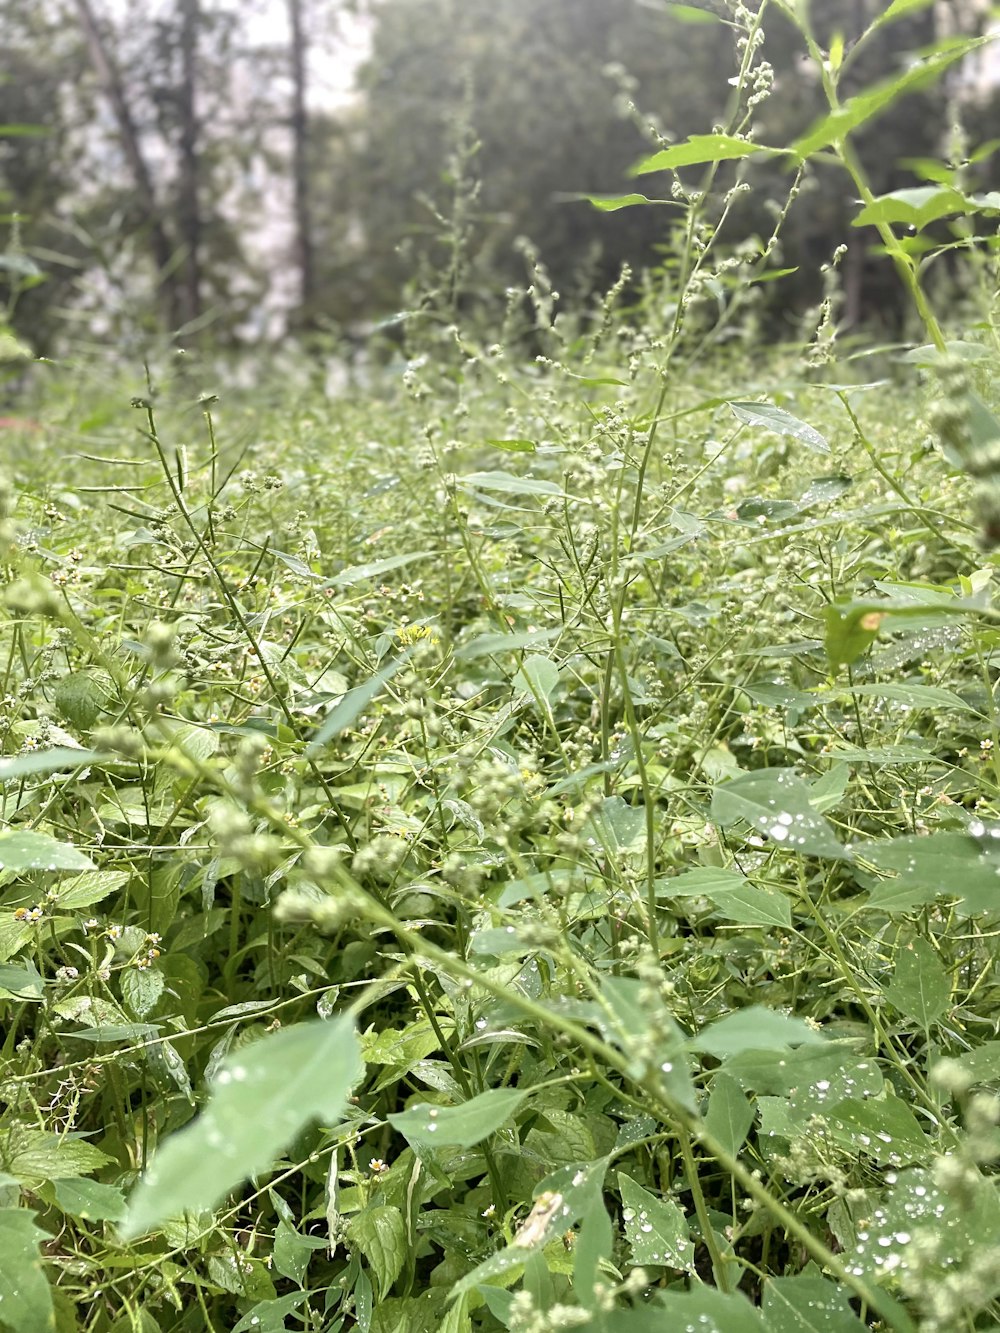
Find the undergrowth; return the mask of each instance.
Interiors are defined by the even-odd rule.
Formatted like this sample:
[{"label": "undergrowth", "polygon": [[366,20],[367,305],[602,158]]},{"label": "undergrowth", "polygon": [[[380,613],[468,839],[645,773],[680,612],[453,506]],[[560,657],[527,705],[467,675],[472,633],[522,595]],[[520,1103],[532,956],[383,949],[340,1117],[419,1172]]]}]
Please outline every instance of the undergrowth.
[{"label": "undergrowth", "polygon": [[[762,88],[754,14],[734,6],[745,28],[732,125],[704,142],[661,148],[648,170],[703,165],[703,189],[682,186],[673,260],[635,297],[625,280],[589,321],[563,318],[541,268],[510,324],[530,318],[538,359],[458,326],[447,303],[410,312],[406,366],[375,373],[371,391],[336,399],[275,381],[249,396],[162,356],[138,383],[99,396],[85,374],[50,368],[41,428],[10,442],[3,515],[0,1005],[5,1021],[0,1130],[0,1321],[15,1330],[361,1330],[366,1333],[706,1330],[967,1330],[996,1327],[1000,1286],[997,909],[1000,850],[996,558],[982,542],[994,523],[992,258],[978,261],[984,294],[975,328],[941,331],[923,287],[925,257],[894,234],[913,198],[864,201],[913,297],[925,331],[909,350],[840,356],[831,303],[802,348],[754,350],[751,291],[777,249],[715,257],[704,217],[718,172],[753,152],[743,115]],[[839,105],[830,59],[831,130],[808,135],[797,156],[834,155],[865,194],[848,138],[872,103]]]}]

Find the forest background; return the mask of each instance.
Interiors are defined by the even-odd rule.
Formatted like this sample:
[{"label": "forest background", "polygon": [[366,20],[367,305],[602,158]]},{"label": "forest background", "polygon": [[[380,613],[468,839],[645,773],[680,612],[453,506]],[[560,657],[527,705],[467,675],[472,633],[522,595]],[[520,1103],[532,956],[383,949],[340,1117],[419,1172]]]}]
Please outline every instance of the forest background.
[{"label": "forest background", "polygon": [[[621,0],[271,0],[247,5],[205,0],[2,0],[0,58],[0,314],[9,328],[8,354],[54,355],[71,340],[135,348],[151,336],[170,333],[186,346],[239,347],[297,335],[346,351],[377,329],[394,330],[443,280],[451,309],[493,320],[509,286],[533,281],[539,257],[565,308],[580,307],[620,277],[670,263],[671,175],[646,177],[642,186],[656,207],[596,209],[581,196],[618,196],[635,188],[626,172],[644,153],[711,129],[724,115],[732,37],[716,0],[679,4]],[[768,337],[795,337],[801,319],[822,295],[822,271],[843,243],[841,322],[895,328],[905,301],[872,229],[850,227],[856,208],[841,175],[809,162],[783,227],[769,282],[755,294]],[[954,125],[977,150],[966,168],[979,188],[995,186],[999,92],[988,47],[865,125],[853,141],[876,194],[940,181],[940,158],[955,158]],[[875,35],[844,79],[844,96],[898,72],[900,61],[945,36],[984,31],[992,19],[982,0],[952,0],[914,10]],[[776,10],[767,17],[766,47],[779,83],[760,109],[760,135],[773,145],[789,143],[821,114],[824,94],[795,28]],[[789,183],[787,160],[766,156],[740,168],[741,194],[727,208],[724,240],[734,249],[770,232]],[[847,51],[879,7],[873,0],[825,0],[811,15],[822,46],[839,34]]]}]

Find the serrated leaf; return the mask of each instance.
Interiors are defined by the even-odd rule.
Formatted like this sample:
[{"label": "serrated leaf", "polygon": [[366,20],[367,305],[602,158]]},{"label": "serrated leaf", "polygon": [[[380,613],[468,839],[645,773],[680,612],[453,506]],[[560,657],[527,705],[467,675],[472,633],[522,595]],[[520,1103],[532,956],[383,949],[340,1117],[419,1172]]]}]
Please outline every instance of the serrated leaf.
[{"label": "serrated leaf", "polygon": [[55,1316],[51,1289],[44,1270],[41,1251],[42,1241],[51,1241],[51,1236],[35,1224],[35,1212],[22,1208],[5,1208],[0,1210],[0,1306],[4,1325],[14,1333],[44,1333],[55,1328]]},{"label": "serrated leaf", "polygon": [[831,452],[829,444],[824,436],[812,426],[800,420],[785,410],[766,403],[742,402],[730,402],[729,406],[737,418],[746,424],[763,428],[771,432],[792,437],[803,443],[814,452],[826,454]]},{"label": "serrated leaf", "polygon": [[61,910],[76,910],[93,905],[124,887],[130,877],[125,871],[98,871],[94,870],[70,877],[61,878],[54,887],[55,900]]},{"label": "serrated leaf", "polygon": [[805,1045],[825,1043],[825,1038],[803,1020],[755,1004],[712,1023],[690,1039],[689,1044],[694,1050],[705,1052],[719,1059],[746,1051],[770,1051]]},{"label": "serrated leaf", "polygon": [[754,1118],[754,1111],[740,1087],[730,1075],[720,1072],[713,1079],[705,1120],[705,1128],[732,1156],[736,1155],[743,1144]]},{"label": "serrated leaf", "polygon": [[22,1125],[15,1125],[0,1136],[0,1154],[4,1162],[4,1169],[22,1184],[30,1188],[44,1181],[79,1177],[100,1169],[111,1160],[107,1155],[85,1140],[58,1134]]},{"label": "serrated leaf", "polygon": [[0,869],[16,871],[38,871],[91,870],[96,868],[91,860],[74,846],[60,842],[50,836],[32,831],[0,832]]},{"label": "serrated leaf", "polygon": [[364,1070],[352,1021],[345,1017],[331,1022],[315,1021],[280,1030],[229,1057],[220,1070],[205,1109],[193,1123],[167,1138],[155,1153],[151,1166],[133,1193],[122,1235],[132,1239],[167,1218],[212,1208],[241,1181],[266,1169],[306,1125],[317,1119],[332,1120],[339,1116]]},{"label": "serrated leaf", "polygon": [[948,1011],[951,1000],[951,980],[937,952],[930,943],[921,937],[916,937],[897,951],[894,973],[885,993],[887,1000],[906,1018],[916,1021],[925,1031]]},{"label": "serrated leaf", "polygon": [[122,997],[126,1006],[133,1015],[141,1019],[146,1017],[155,1007],[164,991],[166,980],[162,972],[155,968],[129,968],[123,974],[121,980]]},{"label": "serrated leaf", "polygon": [[867,1327],[854,1312],[846,1289],[820,1277],[792,1276],[767,1279],[763,1287],[762,1310],[768,1333],[864,1333]]},{"label": "serrated leaf", "polygon": [[513,1116],[527,1097],[527,1092],[514,1089],[490,1089],[457,1106],[449,1107],[421,1104],[387,1117],[390,1123],[414,1146],[434,1148],[446,1146],[472,1147],[497,1130]]},{"label": "serrated leaf", "polygon": [[384,1205],[366,1208],[352,1220],[348,1229],[348,1241],[362,1252],[376,1281],[376,1296],[384,1299],[403,1266],[407,1251],[405,1222],[401,1211],[393,1206]]},{"label": "serrated leaf", "polygon": [[694,1247],[690,1237],[690,1230],[683,1209],[673,1200],[659,1198],[643,1188],[625,1173],[619,1172],[617,1178],[622,1201],[622,1217],[626,1240],[631,1249],[632,1263],[637,1266],[656,1265],[688,1272],[694,1272]]}]

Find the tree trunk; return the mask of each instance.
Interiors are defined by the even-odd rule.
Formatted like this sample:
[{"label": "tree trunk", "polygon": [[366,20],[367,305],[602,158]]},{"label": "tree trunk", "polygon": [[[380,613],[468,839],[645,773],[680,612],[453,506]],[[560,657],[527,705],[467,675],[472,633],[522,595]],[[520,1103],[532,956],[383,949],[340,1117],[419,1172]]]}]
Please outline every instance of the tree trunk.
[{"label": "tree trunk", "polygon": [[292,84],[292,101],[291,116],[294,232],[294,255],[298,274],[299,306],[295,319],[296,326],[306,330],[314,324],[315,272],[312,233],[306,95],[307,78],[306,65],[307,43],[304,25],[302,0],[287,0],[291,36],[290,57]]},{"label": "tree trunk", "polygon": [[180,126],[178,228],[184,251],[181,286],[185,324],[197,320],[202,312],[200,259],[201,255],[201,216],[199,200],[199,132],[196,101],[197,75],[197,40],[200,23],[200,0],[180,0],[180,47],[181,67],[178,105]]},{"label": "tree trunk", "polygon": [[174,260],[174,249],[157,203],[150,170],[142,150],[138,132],[127,98],[121,74],[104,40],[90,0],[74,0],[94,70],[111,107],[131,175],[138,205],[144,219],[152,256],[158,271],[158,290],[165,321],[172,332],[182,320],[182,307]]}]

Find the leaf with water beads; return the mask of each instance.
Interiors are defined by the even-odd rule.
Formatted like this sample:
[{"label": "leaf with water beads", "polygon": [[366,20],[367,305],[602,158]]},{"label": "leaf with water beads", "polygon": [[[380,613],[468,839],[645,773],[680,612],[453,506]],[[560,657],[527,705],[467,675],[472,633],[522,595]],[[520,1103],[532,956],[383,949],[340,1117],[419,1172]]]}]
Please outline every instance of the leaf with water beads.
[{"label": "leaf with water beads", "polygon": [[840,843],[827,820],[815,810],[811,802],[809,786],[790,769],[766,769],[743,775],[714,787],[710,816],[723,828],[744,820],[786,850],[833,859],[849,859],[852,853]]},{"label": "leaf with water beads", "polygon": [[629,1310],[618,1310],[604,1317],[598,1327],[601,1333],[679,1333],[769,1333],[769,1326],[764,1322],[758,1309],[741,1293],[726,1293],[707,1286],[699,1286],[690,1292],[670,1290],[659,1292],[647,1306]]},{"label": "leaf with water beads", "polygon": [[764,1285],[761,1307],[769,1333],[863,1333],[867,1327],[851,1309],[847,1290],[819,1276],[800,1275],[767,1280]]},{"label": "leaf with water beads", "polygon": [[[864,844],[864,858],[885,873],[897,872],[897,879],[890,882],[901,890],[909,888],[925,890],[933,895],[959,899],[963,915],[1000,912],[1000,838],[993,836],[983,821],[975,820],[970,823],[966,832],[938,832],[927,835],[910,835]],[[879,889],[872,893],[873,902],[879,902]]]},{"label": "leaf with water beads", "polygon": [[168,1137],[156,1153],[151,1166],[134,1191],[122,1233],[127,1238],[138,1236],[167,1218],[212,1208],[240,1182],[267,1169],[305,1126],[317,1119],[332,1121],[341,1114],[351,1090],[364,1073],[353,1022],[345,1016],[332,1022],[310,1022],[276,1031],[230,1057],[221,1068],[204,1111],[194,1122]]},{"label": "leaf with water beads", "polygon": [[47,835],[28,830],[0,833],[0,869],[16,871],[54,871],[73,870],[82,871],[95,869],[94,863],[86,855],[70,844],[62,843]]},{"label": "leaf with water beads", "polygon": [[683,1210],[675,1201],[660,1199],[643,1188],[625,1173],[619,1172],[617,1177],[622,1201],[622,1217],[626,1239],[631,1249],[632,1262],[636,1265],[656,1265],[689,1272],[694,1272],[694,1247],[691,1241],[689,1227]]},{"label": "leaf with water beads", "polygon": [[527,1092],[514,1089],[490,1089],[457,1106],[449,1107],[421,1104],[388,1116],[389,1121],[412,1145],[432,1148],[448,1146],[467,1148],[475,1145],[503,1126],[516,1112],[527,1096]]},{"label": "leaf with water beads", "polygon": [[15,1333],[39,1333],[56,1328],[51,1289],[44,1271],[40,1246],[42,1241],[51,1241],[50,1235],[35,1224],[35,1212],[24,1208],[2,1208],[0,1212],[0,1254],[3,1260],[0,1264],[0,1304],[4,1325]]}]

